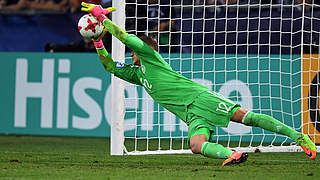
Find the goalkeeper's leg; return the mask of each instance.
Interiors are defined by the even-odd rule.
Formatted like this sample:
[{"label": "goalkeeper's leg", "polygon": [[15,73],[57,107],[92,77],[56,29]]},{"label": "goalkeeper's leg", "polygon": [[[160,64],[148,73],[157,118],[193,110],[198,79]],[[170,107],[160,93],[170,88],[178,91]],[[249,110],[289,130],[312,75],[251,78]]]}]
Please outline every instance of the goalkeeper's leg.
[{"label": "goalkeeper's leg", "polygon": [[227,148],[219,144],[215,143],[208,142],[207,139],[209,139],[211,135],[210,129],[206,128],[193,128],[192,125],[189,129],[190,145],[192,152],[196,154],[201,154],[206,157],[213,158],[220,158],[227,159],[223,162],[223,166],[227,165],[238,164],[243,162],[247,160],[248,154],[243,152],[234,152]]},{"label": "goalkeeper's leg", "polygon": [[248,112],[247,110],[240,108],[234,114],[231,120],[233,121],[242,123],[249,126],[261,127],[261,128],[284,135],[288,136],[300,145],[305,152],[309,157],[310,159],[314,159],[316,155],[316,149],[315,144],[311,141],[309,137],[298,132],[292,128],[277,120],[270,116],[264,114],[260,114],[252,112]]},{"label": "goalkeeper's leg", "polygon": [[201,154],[207,157],[214,158],[227,158],[234,152],[229,149],[226,148],[219,144],[215,143],[211,143],[207,141],[206,133],[207,129],[205,128],[201,128],[198,133],[204,133],[202,134],[198,134],[191,137],[190,141],[190,145],[191,151],[195,154]]}]

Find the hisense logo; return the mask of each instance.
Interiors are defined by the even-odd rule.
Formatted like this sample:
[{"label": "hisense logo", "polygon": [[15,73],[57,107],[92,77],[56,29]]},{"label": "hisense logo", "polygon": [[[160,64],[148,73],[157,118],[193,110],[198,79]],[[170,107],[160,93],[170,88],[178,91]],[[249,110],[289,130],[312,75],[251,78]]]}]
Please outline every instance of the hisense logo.
[{"label": "hisense logo", "polygon": [[[54,91],[57,91],[56,104],[56,127],[59,128],[64,129],[68,128],[69,120],[69,107],[70,99],[69,95],[71,86],[69,78],[64,76],[70,73],[71,64],[69,59],[59,59],[58,61],[54,61],[54,59],[43,59],[42,64],[42,82],[28,82],[28,72],[30,69],[28,66],[28,60],[24,58],[21,58],[16,60],[16,72],[15,95],[15,106],[14,127],[27,127],[26,111],[28,98],[41,98],[41,121],[40,128],[53,128]],[[72,85],[72,97],[79,107],[80,107],[88,114],[87,118],[80,117],[72,114],[72,127],[80,129],[93,129],[100,125],[102,117],[102,112],[98,103],[85,92],[86,89],[94,89],[100,91],[101,89],[101,79],[90,77],[84,77],[75,81]],[[58,72],[57,87],[54,87],[54,71],[55,73],[54,62],[58,62]],[[59,77],[59,75],[64,75],[63,77]]]},{"label": "hisense logo", "polygon": [[[96,71],[84,72],[90,76],[80,76],[75,77],[73,73],[79,74],[83,69],[72,72],[72,68],[71,60],[66,58],[54,59],[52,58],[42,59],[40,67],[42,70],[41,74],[37,74],[33,73],[39,66],[29,67],[29,60],[25,58],[17,58],[16,63],[15,90],[14,128],[27,128],[32,124],[34,128],[34,122],[41,122],[37,126],[42,129],[50,128],[59,129],[69,129],[92,130],[99,127],[104,120],[110,125],[111,115],[111,99],[112,95],[111,88],[107,82],[102,81],[102,77],[97,76]],[[137,129],[139,131],[158,132],[157,125],[161,124],[161,131],[168,132],[187,133],[187,126],[174,115],[156,104],[143,88],[134,86],[125,82],[125,107],[126,111],[124,131],[131,131]],[[230,80],[221,85],[220,93],[227,97],[234,91],[240,92],[241,96],[241,103],[245,109],[252,109],[252,98],[251,93],[247,85],[238,80]],[[228,128],[222,128],[225,132],[245,134],[251,132],[251,127],[247,127],[236,124],[230,123]],[[27,113],[35,114],[35,108],[40,108],[40,121],[31,118],[27,119]],[[212,81],[204,79],[193,79],[193,80],[212,89]],[[33,98],[40,99],[40,106],[31,107],[27,102]],[[35,76],[40,76],[39,81],[29,80]],[[88,90],[99,95],[92,97],[92,93],[88,94]],[[81,114],[77,114],[78,111],[85,112]]]},{"label": "hisense logo", "polygon": [[[99,78],[93,77],[81,77],[75,80],[70,78],[72,74],[71,70],[72,64],[70,59],[42,59],[42,66],[41,81],[32,81],[28,80],[34,74],[30,73],[36,67],[29,67],[29,61],[25,58],[17,58],[16,63],[15,101],[14,118],[14,127],[21,128],[28,128],[28,121],[34,121],[34,119],[27,119],[27,100],[31,98],[41,99],[40,109],[41,107],[40,128],[48,128],[67,129],[71,128],[87,130],[94,129],[100,126],[103,120],[106,120],[110,126],[111,112],[111,88],[103,89],[102,83],[106,83]],[[139,121],[136,116],[125,117],[125,131],[135,130],[137,122],[141,131],[155,131],[153,122],[156,117],[154,109],[155,104],[151,97],[143,89],[141,95],[138,91],[137,87],[125,83],[126,98],[125,107],[130,112],[139,110]],[[175,116],[166,110],[160,110],[163,118],[162,123],[167,124],[162,127],[164,131],[179,131],[187,132],[187,126]],[[99,104],[97,100],[86,92],[88,89],[101,92],[105,95],[101,97],[104,101]],[[86,113],[88,116],[82,117],[77,115],[71,110],[76,108]],[[39,106],[28,108],[32,111]],[[72,100],[77,106],[70,104]],[[58,66],[58,70],[54,69]]]}]

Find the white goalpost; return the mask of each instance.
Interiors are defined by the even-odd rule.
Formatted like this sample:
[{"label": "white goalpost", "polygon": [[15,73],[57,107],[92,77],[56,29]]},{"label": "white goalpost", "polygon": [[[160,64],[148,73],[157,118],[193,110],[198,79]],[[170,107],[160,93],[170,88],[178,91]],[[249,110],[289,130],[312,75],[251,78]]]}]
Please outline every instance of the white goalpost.
[{"label": "white goalpost", "polygon": [[[123,155],[124,143],[124,126],[125,108],[125,104],[124,85],[123,81],[113,75],[112,76],[111,83],[112,93],[111,104],[112,104],[110,113],[111,111],[110,140],[110,155]],[[118,0],[113,2],[113,7],[117,7],[117,11],[113,12],[113,21],[123,29],[125,28],[125,0]],[[125,62],[125,46],[118,40],[114,37],[112,37],[112,49],[114,50],[112,53],[112,58],[120,62]]]},{"label": "white goalpost", "polygon": [[[196,1],[186,0],[171,1],[167,0],[121,0],[112,2],[117,11],[113,12],[112,20],[129,33],[140,35],[150,35],[158,40],[160,53],[175,71],[219,93],[240,104],[245,108],[254,112],[267,114],[303,133],[308,134],[316,144],[320,143],[320,133],[318,97],[320,76],[320,52],[319,48],[320,30],[320,6],[316,3],[303,0],[300,4],[290,0],[266,4],[259,0],[237,1],[230,1],[226,5],[224,1],[200,0]],[[153,101],[151,97],[141,87],[124,82],[112,76],[111,155],[125,155],[191,153],[187,143],[188,136],[187,126],[178,118]],[[250,152],[258,151],[265,152],[295,152],[303,150],[290,139],[285,136],[254,127],[250,127],[231,122],[227,128],[215,127],[215,133],[210,140],[232,149]],[[112,38],[112,58],[128,63],[132,63],[129,51],[125,52],[125,47],[118,39]]]}]

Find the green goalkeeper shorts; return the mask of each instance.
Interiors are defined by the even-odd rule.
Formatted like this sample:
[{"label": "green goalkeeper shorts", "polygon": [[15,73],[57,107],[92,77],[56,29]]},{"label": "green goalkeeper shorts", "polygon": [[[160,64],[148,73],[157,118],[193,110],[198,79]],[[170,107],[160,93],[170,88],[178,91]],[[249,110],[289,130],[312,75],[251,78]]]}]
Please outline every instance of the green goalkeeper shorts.
[{"label": "green goalkeeper shorts", "polygon": [[191,137],[196,135],[203,134],[207,135],[207,140],[209,141],[214,132],[214,126],[221,127],[227,127],[233,115],[241,106],[226,98],[222,95],[218,93],[209,91],[200,94],[193,102],[193,103],[188,106],[187,113],[187,124],[189,125],[188,130],[188,139],[190,140]]}]

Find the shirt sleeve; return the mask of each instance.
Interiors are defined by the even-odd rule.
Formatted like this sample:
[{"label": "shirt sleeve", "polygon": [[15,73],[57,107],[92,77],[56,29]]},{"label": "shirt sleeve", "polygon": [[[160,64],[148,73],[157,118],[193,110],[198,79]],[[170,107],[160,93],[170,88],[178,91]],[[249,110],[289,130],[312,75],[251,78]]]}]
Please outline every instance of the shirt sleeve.
[{"label": "shirt sleeve", "polygon": [[131,83],[138,85],[142,85],[139,79],[138,75],[138,71],[140,71],[140,70],[139,66],[132,65],[126,64],[120,62],[116,62],[114,65],[114,70],[113,72],[115,76],[128,82]]},{"label": "shirt sleeve", "polygon": [[125,44],[132,50],[133,50],[136,55],[141,59],[141,58],[146,59],[144,58],[148,59],[148,57],[152,56],[156,56],[157,54],[157,52],[152,49],[149,45],[144,42],[139,38],[135,35],[131,34],[129,34],[126,39]]},{"label": "shirt sleeve", "polygon": [[107,19],[103,21],[103,24],[109,32],[127,46],[137,54],[148,56],[154,55],[156,52],[150,47],[140,39],[136,36],[132,34],[129,34],[119,27],[118,25],[114,24],[111,20]]}]

